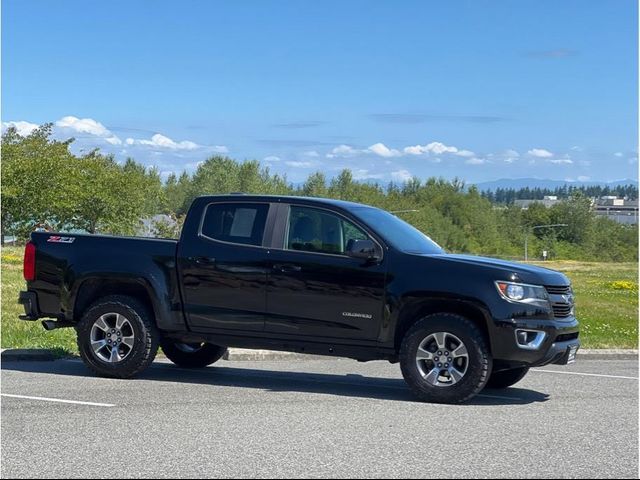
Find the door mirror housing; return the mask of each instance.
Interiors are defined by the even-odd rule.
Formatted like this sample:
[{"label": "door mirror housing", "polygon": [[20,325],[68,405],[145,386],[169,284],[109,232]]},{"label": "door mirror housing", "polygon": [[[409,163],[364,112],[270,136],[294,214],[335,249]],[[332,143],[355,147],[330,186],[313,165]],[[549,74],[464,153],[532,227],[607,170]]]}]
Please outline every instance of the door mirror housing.
[{"label": "door mirror housing", "polygon": [[365,260],[370,261],[376,261],[380,259],[380,254],[377,249],[376,243],[369,239],[365,240],[351,240],[347,246],[347,255],[351,257]]}]

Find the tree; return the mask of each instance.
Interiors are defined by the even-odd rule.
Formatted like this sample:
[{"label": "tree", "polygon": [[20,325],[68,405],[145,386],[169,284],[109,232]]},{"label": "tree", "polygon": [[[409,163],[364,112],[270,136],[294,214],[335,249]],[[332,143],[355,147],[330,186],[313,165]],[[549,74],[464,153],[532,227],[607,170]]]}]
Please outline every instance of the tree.
[{"label": "tree", "polygon": [[302,192],[301,192],[304,196],[315,197],[326,197],[327,193],[326,178],[323,172],[315,172],[308,177],[302,188]]},{"label": "tree", "polygon": [[52,124],[44,124],[25,137],[20,136],[14,128],[9,128],[2,137],[2,234],[13,233],[24,240],[36,225],[44,224],[57,231],[67,231],[77,229],[92,233],[135,234],[143,216],[155,213],[162,202],[163,191],[159,175],[155,169],[150,170],[130,159],[120,166],[112,156],[106,156],[95,150],[78,158],[69,150],[74,140],[60,141],[51,138]]},{"label": "tree", "polygon": [[2,237],[9,233],[25,239],[37,224],[46,224],[55,229],[61,229],[68,220],[67,214],[73,199],[64,188],[70,177],[72,162],[74,158],[68,149],[73,139],[62,142],[50,139],[52,124],[44,124],[26,137],[19,136],[15,127],[9,127],[2,137],[2,174],[1,178],[2,224]]},{"label": "tree", "polygon": [[568,226],[559,230],[558,234],[558,238],[569,242],[579,244],[587,242],[592,233],[592,229],[594,224],[594,215],[591,208],[591,201],[580,192],[576,191],[569,199],[552,206],[550,209],[550,223],[567,224]]},{"label": "tree", "polygon": [[142,217],[149,214],[147,200],[153,193],[146,178],[145,169],[129,160],[124,166],[118,165],[112,156],[106,156],[94,151],[74,161],[73,176],[67,187],[73,194],[69,224],[70,228],[83,230],[92,233],[125,234],[131,235],[137,233]]}]

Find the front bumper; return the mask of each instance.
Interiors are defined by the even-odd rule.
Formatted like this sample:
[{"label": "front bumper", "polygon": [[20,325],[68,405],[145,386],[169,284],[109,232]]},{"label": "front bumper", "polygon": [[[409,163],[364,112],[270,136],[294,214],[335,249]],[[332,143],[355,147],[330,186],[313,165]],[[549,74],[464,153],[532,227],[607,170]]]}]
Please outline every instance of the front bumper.
[{"label": "front bumper", "polygon": [[38,304],[37,293],[30,291],[21,291],[19,295],[18,303],[23,305],[25,311],[25,315],[19,315],[19,320],[30,321],[35,321],[42,317],[41,316]]},{"label": "front bumper", "polygon": [[[509,321],[495,322],[491,345],[494,359],[499,365],[537,367],[552,364],[566,365],[575,359],[575,354],[580,347],[579,332],[579,323],[575,317],[561,319],[544,320],[538,319],[513,319]],[[524,349],[519,345],[515,335],[518,330],[540,331],[545,333],[545,339],[536,350]]]}]

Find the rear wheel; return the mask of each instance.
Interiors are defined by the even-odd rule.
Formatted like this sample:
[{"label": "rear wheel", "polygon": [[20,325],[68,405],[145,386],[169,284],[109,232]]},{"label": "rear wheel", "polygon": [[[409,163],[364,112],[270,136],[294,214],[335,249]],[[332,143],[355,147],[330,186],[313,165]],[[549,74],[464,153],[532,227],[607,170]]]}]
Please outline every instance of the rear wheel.
[{"label": "rear wheel", "polygon": [[500,371],[492,372],[486,387],[493,389],[504,389],[516,384],[524,378],[529,371],[529,367],[522,367],[518,368]]},{"label": "rear wheel", "polygon": [[76,328],[79,352],[85,364],[98,375],[115,378],[132,378],[152,363],[158,350],[159,334],[149,310],[135,298],[126,296],[114,295],[99,300],[86,311]]},{"label": "rear wheel", "polygon": [[227,350],[226,348],[208,343],[186,343],[167,338],[161,338],[161,347],[166,356],[175,364],[181,367],[188,368],[202,368],[212,364],[221,359]]},{"label": "rear wheel", "polygon": [[424,401],[438,403],[462,403],[477,395],[484,387],[489,377],[492,365],[492,360],[483,334],[475,324],[466,318],[453,314],[435,314],[426,317],[416,323],[405,336],[401,346],[400,360],[403,376],[417,397]]}]

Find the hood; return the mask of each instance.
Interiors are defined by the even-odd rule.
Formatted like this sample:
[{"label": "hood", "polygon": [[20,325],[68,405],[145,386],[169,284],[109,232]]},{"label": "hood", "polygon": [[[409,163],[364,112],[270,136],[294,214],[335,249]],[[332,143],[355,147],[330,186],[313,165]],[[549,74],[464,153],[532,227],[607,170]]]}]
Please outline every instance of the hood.
[{"label": "hood", "polygon": [[544,268],[528,264],[507,261],[499,259],[470,255],[448,254],[434,255],[432,257],[438,257],[445,261],[454,262],[495,269],[506,275],[502,278],[496,278],[496,280],[504,279],[523,283],[527,283],[541,285],[549,285],[562,286],[571,284],[569,280],[564,274],[557,271]]}]

